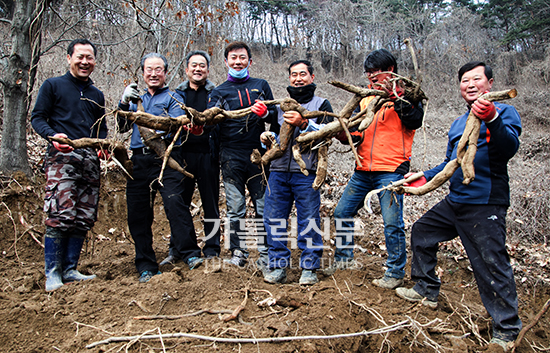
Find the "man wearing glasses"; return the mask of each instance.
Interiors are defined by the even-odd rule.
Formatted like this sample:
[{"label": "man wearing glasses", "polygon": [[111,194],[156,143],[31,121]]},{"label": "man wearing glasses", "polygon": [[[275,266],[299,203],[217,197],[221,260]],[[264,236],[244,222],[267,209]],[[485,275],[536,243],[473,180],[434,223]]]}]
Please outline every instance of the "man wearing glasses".
[{"label": "man wearing glasses", "polygon": [[[133,153],[131,160],[134,166],[133,173],[133,180],[128,180],[126,192],[129,230],[134,240],[136,253],[135,260],[136,267],[140,276],[139,281],[143,283],[149,281],[155,274],[160,274],[152,244],[153,236],[151,228],[154,217],[153,201],[157,190],[162,194],[165,212],[170,224],[174,255],[186,261],[190,269],[196,268],[202,263],[194,229],[192,217],[188,207],[183,200],[183,183],[184,175],[168,167],[164,170],[163,187],[157,181],[163,161],[154,152],[144,145],[137,125],[129,126],[127,120],[121,119],[118,123],[120,130],[127,131],[131,126],[133,130],[130,147]],[[126,87],[119,105],[120,109],[128,111],[137,111],[136,102],[141,98],[145,112],[158,116],[165,116],[176,117],[185,114],[179,104],[182,100],[177,93],[170,91],[165,84],[168,65],[167,59],[163,55],[156,53],[149,53],[142,58],[141,63],[144,80],[147,86],[146,92],[140,97],[136,82]],[[178,146],[172,150],[172,156],[178,163],[182,163]],[[165,143],[170,144],[170,139],[166,138]]]}]

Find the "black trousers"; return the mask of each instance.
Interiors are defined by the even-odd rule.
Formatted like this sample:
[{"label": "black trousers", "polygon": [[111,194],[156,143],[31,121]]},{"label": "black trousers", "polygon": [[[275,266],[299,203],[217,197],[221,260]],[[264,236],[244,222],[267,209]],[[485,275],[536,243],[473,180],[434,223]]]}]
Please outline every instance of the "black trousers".
[{"label": "black trousers", "polygon": [[[134,180],[128,180],[126,192],[129,230],[134,241],[136,254],[135,259],[136,268],[140,274],[146,270],[156,273],[158,270],[158,266],[153,248],[153,234],[151,229],[154,217],[153,205],[157,190],[161,193],[164,205],[164,210],[169,221],[170,225],[175,255],[185,260],[191,257],[200,256],[200,248],[198,247],[192,219],[189,209],[183,198],[184,186],[183,187],[184,175],[166,166],[161,186],[158,182],[162,161],[156,154],[140,154],[132,156]],[[173,156],[179,154],[172,152]]]},{"label": "black trousers", "polygon": [[510,341],[515,340],[522,326],[521,321],[518,316],[518,300],[513,271],[505,245],[506,237],[506,225],[505,220],[507,207],[503,205],[479,205],[454,203],[447,198],[436,205],[420,218],[413,226],[411,236],[411,247],[413,252],[411,267],[411,274],[412,280],[417,282],[414,288],[417,292],[431,300],[437,300],[441,283],[435,272],[437,263],[438,242],[449,241],[459,236],[465,249],[471,264],[483,304],[493,320],[493,337]]},{"label": "black trousers", "polygon": [[186,165],[186,170],[194,175],[195,179],[187,178],[184,179],[184,189],[183,198],[186,205],[190,205],[196,185],[198,186],[204,214],[204,228],[205,244],[202,250],[205,257],[219,256],[220,252],[220,229],[219,206],[220,173],[219,160],[212,158],[211,153],[189,152],[182,151],[181,155]]}]

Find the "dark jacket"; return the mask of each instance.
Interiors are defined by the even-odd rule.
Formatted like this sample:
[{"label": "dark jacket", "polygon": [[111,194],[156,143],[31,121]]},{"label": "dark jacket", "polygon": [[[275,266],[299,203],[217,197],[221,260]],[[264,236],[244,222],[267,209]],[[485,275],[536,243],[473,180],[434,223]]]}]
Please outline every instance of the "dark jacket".
[{"label": "dark jacket", "polygon": [[[185,152],[190,152],[211,153],[212,157],[218,159],[219,153],[219,127],[216,125],[206,125],[204,128],[204,132],[202,136],[197,136],[190,134],[187,136],[185,142],[181,145],[181,150]],[[187,79],[177,87],[176,91],[183,99],[183,103],[187,106],[194,107],[193,103],[188,101],[188,98],[186,92],[189,88],[189,82]],[[211,81],[207,79],[204,87],[208,95],[209,95],[216,86]],[[206,103],[208,103],[208,96]]]},{"label": "dark jacket", "polygon": [[107,126],[104,118],[105,112],[105,102],[103,93],[93,85],[93,80],[82,81],[77,79],[68,72],[65,75],[47,79],[40,88],[32,114],[31,121],[34,130],[45,139],[58,133],[65,133],[69,139],[76,139],[88,137],[106,138],[107,134]]},{"label": "dark jacket", "polygon": [[[222,149],[228,149],[250,151],[256,148],[261,149],[260,134],[266,130],[266,123],[272,123],[276,118],[276,110],[274,106],[268,107],[269,115],[264,120],[254,114],[250,114],[245,117],[237,119],[228,119],[219,124],[220,132],[220,145]],[[252,106],[256,100],[273,100],[273,95],[270,87],[266,80],[255,78],[250,78],[241,83],[226,81],[212,91],[209,99],[208,108],[215,107],[219,107],[227,111],[238,110]]]},{"label": "dark jacket", "polygon": [[[466,204],[486,204],[509,205],[509,179],[507,169],[507,163],[515,154],[519,147],[519,137],[522,130],[520,117],[516,109],[512,106],[500,103],[494,103],[499,115],[495,120],[489,123],[482,122],[477,145],[478,149],[474,160],[475,178],[469,185],[462,184],[463,174],[460,168],[453,174],[450,180],[450,192],[448,197],[454,202]],[[428,181],[444,168],[446,164],[457,156],[457,147],[464,130],[469,111],[453,122],[448,134],[448,143],[445,162],[423,173]]]}]

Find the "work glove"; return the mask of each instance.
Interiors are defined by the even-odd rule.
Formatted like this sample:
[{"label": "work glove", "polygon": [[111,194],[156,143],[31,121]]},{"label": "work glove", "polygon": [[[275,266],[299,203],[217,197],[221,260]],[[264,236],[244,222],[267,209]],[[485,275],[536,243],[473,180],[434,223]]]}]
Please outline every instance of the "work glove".
[{"label": "work glove", "polygon": [[474,115],[484,122],[488,122],[492,121],[495,117],[497,112],[494,103],[480,98],[473,103],[471,108],[474,113]]},{"label": "work glove", "polygon": [[132,102],[137,101],[140,97],[139,92],[137,87],[138,87],[137,83],[132,83],[127,86],[126,87],[123,93],[122,98],[121,100],[123,104],[129,104],[131,100]]},{"label": "work glove", "polygon": [[[426,184],[427,183],[427,179],[423,176],[418,179],[409,183],[405,183],[402,185],[414,188],[417,188],[422,186]],[[409,173],[405,174],[404,177],[406,179],[416,173]]]},{"label": "work glove", "polygon": [[251,107],[251,111],[258,116],[263,119],[263,118],[267,117],[268,113],[268,111],[267,107],[262,101],[256,100],[255,104]]},{"label": "work glove", "polygon": [[98,158],[103,160],[108,161],[111,159],[111,156],[107,149],[99,149],[97,152]]},{"label": "work glove", "polygon": [[[389,82],[386,82],[386,85],[382,86],[382,89],[387,93],[389,97],[388,98],[392,101],[396,101],[398,97],[402,97],[404,94],[404,89],[397,83],[395,88],[395,92],[394,92],[393,88],[393,84]],[[397,93],[397,97],[396,94],[394,93]]]},{"label": "work glove", "polygon": [[[51,142],[53,143],[54,148],[63,153],[68,153],[74,150],[75,149],[71,146],[67,144],[60,143],[55,141]],[[53,137],[63,138],[67,138],[67,135],[63,133],[56,133]]]},{"label": "work glove", "polygon": [[184,129],[192,134],[196,136],[199,136],[203,134],[204,132],[204,125],[189,125],[191,124],[184,126]]},{"label": "work glove", "polygon": [[289,124],[298,127],[302,130],[306,128],[308,124],[308,120],[303,118],[300,113],[299,113],[295,111],[288,111],[283,114],[284,121]]},{"label": "work glove", "polygon": [[[346,131],[342,131],[335,136],[334,135],[335,138],[344,144],[349,144],[349,141],[345,132]],[[351,134],[352,141],[354,145],[361,140],[361,136]]]}]

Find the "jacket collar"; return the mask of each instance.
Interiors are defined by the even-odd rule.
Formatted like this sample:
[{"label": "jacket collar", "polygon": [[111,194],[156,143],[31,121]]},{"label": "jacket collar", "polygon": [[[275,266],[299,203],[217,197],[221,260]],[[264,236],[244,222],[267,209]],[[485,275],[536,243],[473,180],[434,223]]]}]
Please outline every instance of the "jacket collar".
[{"label": "jacket collar", "polygon": [[63,75],[74,83],[78,85],[84,85],[84,87],[88,86],[89,85],[93,85],[94,83],[91,78],[87,78],[89,79],[86,81],[79,80],[73,76],[70,72],[71,71],[67,71],[65,75]]},{"label": "jacket collar", "polygon": [[[207,78],[205,85],[205,89],[209,92],[210,92],[215,88],[215,84],[208,79]],[[186,80],[177,87],[177,91],[178,90],[184,91],[189,88],[189,80]]]}]

